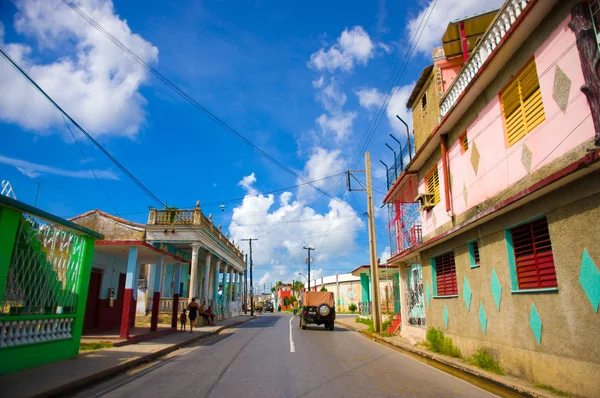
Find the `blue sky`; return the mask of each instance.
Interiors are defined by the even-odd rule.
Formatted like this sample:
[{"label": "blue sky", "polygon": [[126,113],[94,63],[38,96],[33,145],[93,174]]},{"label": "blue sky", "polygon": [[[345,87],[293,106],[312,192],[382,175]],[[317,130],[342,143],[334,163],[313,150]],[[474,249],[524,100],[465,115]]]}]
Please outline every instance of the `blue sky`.
[{"label": "blue sky", "polygon": [[[191,207],[200,199],[205,213],[213,213],[216,224],[222,224],[234,239],[256,236],[257,281],[291,280],[304,266],[303,244],[316,246],[314,267],[320,275],[348,272],[368,260],[364,193],[345,194],[345,181],[334,176],[316,184],[339,199],[333,200],[306,186],[270,195],[260,194],[337,174],[351,167],[360,158],[359,168],[365,164],[359,150],[381,96],[393,88],[393,94],[368,148],[372,155],[375,189],[386,191],[383,166],[378,161],[393,162],[384,142],[392,143],[389,132],[405,138],[403,127],[392,120],[395,113],[410,118],[404,104],[422,68],[431,62],[431,49],[437,45],[449,20],[496,7],[500,2],[441,0],[435,3],[400,1],[290,3],[262,1],[191,1],[171,2],[131,0],[84,0],[75,3],[145,60],[248,139],[306,179],[302,181],[275,166],[202,114],[149,74],[59,0],[0,2],[0,43],[60,105],[156,195],[173,207]],[[37,207],[67,218],[97,208],[136,222],[146,222],[148,206],[157,206],[72,126],[89,167],[60,115],[1,58],[0,63],[0,87],[5,87],[0,103],[0,179],[10,180],[19,200],[34,204],[38,181],[41,187]],[[397,62],[405,57],[409,41],[424,16],[427,21],[413,57],[399,80],[391,84]],[[388,245],[386,211],[377,213],[378,252],[382,254]],[[108,195],[110,202],[88,169],[93,168]],[[224,212],[217,204],[227,201]],[[377,193],[377,209],[383,196]]]}]

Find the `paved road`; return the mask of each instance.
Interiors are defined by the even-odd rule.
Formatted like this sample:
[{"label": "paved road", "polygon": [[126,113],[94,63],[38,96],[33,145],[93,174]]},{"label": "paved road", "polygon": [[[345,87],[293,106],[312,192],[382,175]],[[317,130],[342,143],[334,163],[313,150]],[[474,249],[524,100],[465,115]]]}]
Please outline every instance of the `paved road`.
[{"label": "paved road", "polygon": [[[131,398],[135,396],[156,397],[314,397],[381,397],[404,396],[433,397],[489,397],[493,395],[463,381],[370,340],[356,333],[339,328],[332,332],[326,331],[322,326],[301,330],[298,326],[298,318],[286,313],[265,315],[217,338],[191,346],[132,374],[123,375],[82,393],[81,397],[98,396]],[[290,339],[290,323],[292,334]]]}]

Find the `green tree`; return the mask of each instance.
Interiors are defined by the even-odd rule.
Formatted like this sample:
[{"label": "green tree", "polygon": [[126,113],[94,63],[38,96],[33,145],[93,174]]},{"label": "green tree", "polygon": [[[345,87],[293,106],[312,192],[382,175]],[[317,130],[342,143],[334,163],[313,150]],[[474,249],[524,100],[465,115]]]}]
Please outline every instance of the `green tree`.
[{"label": "green tree", "polygon": [[327,290],[325,286],[326,285],[322,285],[321,289],[319,290],[322,292],[327,292]]}]

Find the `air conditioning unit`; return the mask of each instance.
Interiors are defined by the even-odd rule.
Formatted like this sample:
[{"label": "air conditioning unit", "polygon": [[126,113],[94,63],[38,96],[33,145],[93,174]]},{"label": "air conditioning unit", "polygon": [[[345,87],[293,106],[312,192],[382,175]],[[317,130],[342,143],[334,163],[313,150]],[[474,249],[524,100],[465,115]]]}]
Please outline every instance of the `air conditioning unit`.
[{"label": "air conditioning unit", "polygon": [[415,202],[419,202],[420,206],[419,210],[422,211],[423,210],[427,211],[431,209],[435,206],[435,195],[432,193],[426,192],[428,193],[422,193],[418,195],[415,199]]}]

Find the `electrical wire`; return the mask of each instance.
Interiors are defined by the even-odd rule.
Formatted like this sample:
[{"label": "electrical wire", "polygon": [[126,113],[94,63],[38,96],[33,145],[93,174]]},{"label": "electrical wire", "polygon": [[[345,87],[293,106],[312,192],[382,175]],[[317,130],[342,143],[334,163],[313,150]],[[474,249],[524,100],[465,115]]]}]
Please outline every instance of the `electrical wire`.
[{"label": "electrical wire", "polygon": [[[89,16],[75,4],[68,0],[62,0],[63,2],[93,27],[131,57],[149,72],[151,73],[163,83],[174,91],[190,104],[200,111],[217,124],[253,150],[286,172],[300,180],[306,182],[306,178],[280,162],[272,156],[252,142],[192,97],[186,93],[174,83],[148,64],[140,57]],[[336,201],[344,202],[318,187],[312,184],[308,184],[314,189]]]},{"label": "electrical wire", "polygon": [[103,185],[97,176],[94,170],[90,164],[82,148],[77,140],[75,135],[71,129],[65,117],[61,114],[62,118],[74,141],[94,177],[96,181],[100,187],[102,191],[118,216],[121,217],[121,215],[118,210],[114,203],[109,196]]}]

